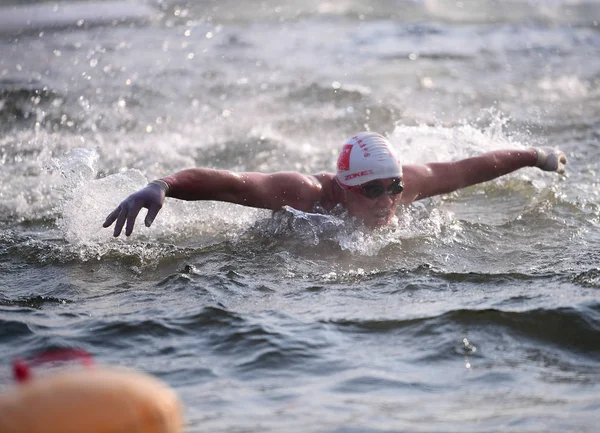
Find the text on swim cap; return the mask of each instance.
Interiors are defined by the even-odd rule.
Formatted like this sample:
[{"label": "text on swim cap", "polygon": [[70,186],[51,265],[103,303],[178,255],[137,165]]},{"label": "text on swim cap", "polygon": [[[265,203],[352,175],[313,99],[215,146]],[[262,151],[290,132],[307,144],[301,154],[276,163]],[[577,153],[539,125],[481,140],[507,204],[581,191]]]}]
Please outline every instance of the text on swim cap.
[{"label": "text on swim cap", "polygon": [[364,171],[353,173],[346,175],[344,179],[347,181],[355,178],[369,175],[374,174],[374,171],[372,170],[364,170]]}]

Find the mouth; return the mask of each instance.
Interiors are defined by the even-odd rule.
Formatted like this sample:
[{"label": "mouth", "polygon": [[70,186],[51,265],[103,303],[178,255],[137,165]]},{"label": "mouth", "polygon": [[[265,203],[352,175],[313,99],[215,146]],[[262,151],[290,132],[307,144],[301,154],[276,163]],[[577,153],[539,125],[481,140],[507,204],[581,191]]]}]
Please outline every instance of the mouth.
[{"label": "mouth", "polygon": [[381,210],[372,214],[373,216],[373,221],[375,225],[386,225],[388,222],[391,216],[391,212],[388,210]]}]

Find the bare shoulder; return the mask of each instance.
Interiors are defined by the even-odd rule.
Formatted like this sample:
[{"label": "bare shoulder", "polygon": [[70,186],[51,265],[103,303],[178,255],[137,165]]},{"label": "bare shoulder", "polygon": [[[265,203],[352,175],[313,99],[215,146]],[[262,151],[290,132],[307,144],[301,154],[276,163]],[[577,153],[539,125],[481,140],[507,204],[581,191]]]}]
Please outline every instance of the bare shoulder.
[{"label": "bare shoulder", "polygon": [[320,173],[310,176],[310,177],[314,178],[323,188],[327,188],[329,189],[333,185],[335,176],[333,173]]},{"label": "bare shoulder", "polygon": [[320,185],[321,187],[321,196],[319,202],[322,208],[329,211],[329,210],[333,209],[336,205],[340,203],[340,197],[338,189],[334,180],[336,176],[332,173],[320,173],[313,176]]},{"label": "bare shoulder", "polygon": [[405,165],[402,167],[403,171],[403,181],[405,188],[402,194],[401,202],[407,204],[431,195],[430,189],[434,174],[430,166],[428,165]]},{"label": "bare shoulder", "polygon": [[411,165],[406,165],[402,166],[403,174],[403,179],[405,184],[408,182],[413,183],[418,182],[422,179],[425,179],[432,176],[433,172],[430,164],[420,164],[418,165],[415,164]]},{"label": "bare shoulder", "polygon": [[308,175],[299,172],[285,171],[287,172],[263,173],[244,173],[243,176],[249,181],[286,189],[297,190],[297,189],[304,190],[320,191],[322,187],[320,179],[316,176]]}]

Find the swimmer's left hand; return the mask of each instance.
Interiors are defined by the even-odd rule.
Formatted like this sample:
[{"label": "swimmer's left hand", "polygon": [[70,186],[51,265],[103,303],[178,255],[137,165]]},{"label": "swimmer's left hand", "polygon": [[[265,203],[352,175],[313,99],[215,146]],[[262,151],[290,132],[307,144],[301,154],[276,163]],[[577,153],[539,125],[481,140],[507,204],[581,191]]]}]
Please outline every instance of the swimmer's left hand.
[{"label": "swimmer's left hand", "polygon": [[542,147],[540,148],[534,148],[537,155],[537,159],[536,166],[542,170],[547,171],[551,171],[556,172],[563,175],[565,174],[565,165],[568,161],[566,155],[561,151],[557,149],[550,147]]}]

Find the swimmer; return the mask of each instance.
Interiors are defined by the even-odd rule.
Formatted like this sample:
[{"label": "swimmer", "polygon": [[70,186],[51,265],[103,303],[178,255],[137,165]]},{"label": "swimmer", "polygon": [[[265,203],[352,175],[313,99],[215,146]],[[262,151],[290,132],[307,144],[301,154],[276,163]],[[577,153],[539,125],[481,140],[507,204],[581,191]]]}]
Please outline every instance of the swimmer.
[{"label": "swimmer", "polygon": [[236,172],[203,168],[186,169],[149,183],[146,187],[130,195],[106,218],[103,227],[108,228],[115,222],[113,236],[118,237],[125,225],[125,236],[131,236],[136,219],[142,207],[149,209],[145,218],[145,226],[150,227],[164,203],[166,197],[184,200],[210,200],[228,202],[251,207],[278,210],[286,206],[305,212],[330,211],[340,204],[349,214],[362,220],[367,227],[378,227],[387,225],[395,214],[398,205],[405,205],[428,197],[443,194],[500,177],[525,167],[536,167],[542,170],[564,174],[567,158],[563,152],[549,147],[499,150],[456,161],[418,165],[402,165],[389,141],[381,135],[374,132],[361,132],[350,138],[343,146],[337,162],[337,172],[307,175],[296,172],[261,173],[257,172]]}]

